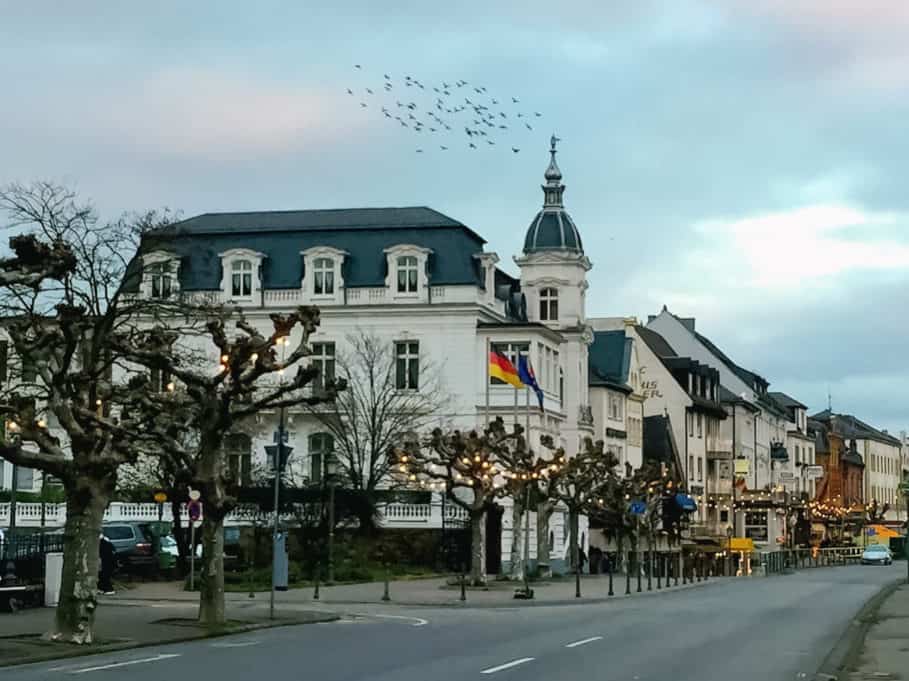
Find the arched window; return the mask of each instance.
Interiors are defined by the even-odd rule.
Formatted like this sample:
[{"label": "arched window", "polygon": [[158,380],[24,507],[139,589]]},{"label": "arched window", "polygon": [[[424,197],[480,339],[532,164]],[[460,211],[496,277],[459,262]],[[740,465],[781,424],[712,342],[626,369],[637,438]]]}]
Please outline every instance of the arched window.
[{"label": "arched window", "polygon": [[540,321],[558,321],[558,293],[557,289],[549,287],[541,290],[539,299],[540,303]]},{"label": "arched window", "polygon": [[416,293],[418,290],[418,259],[414,256],[400,256],[397,260],[397,291],[400,293]]},{"label": "arched window", "polygon": [[252,295],[252,263],[248,260],[235,260],[232,264],[232,295],[235,297],[248,297]]},{"label": "arched window", "polygon": [[233,433],[226,436],[224,442],[224,447],[228,464],[228,469],[232,479],[242,486],[249,486],[251,482],[251,452],[252,444],[250,436],[244,433]]},{"label": "arched window", "polygon": [[329,258],[321,257],[315,259],[313,264],[314,280],[314,295],[334,295],[334,261]]},{"label": "arched window", "polygon": [[333,438],[330,433],[316,433],[309,436],[308,442],[309,446],[310,464],[310,480],[314,483],[321,483],[324,473],[324,465],[329,453],[333,450],[334,445]]}]

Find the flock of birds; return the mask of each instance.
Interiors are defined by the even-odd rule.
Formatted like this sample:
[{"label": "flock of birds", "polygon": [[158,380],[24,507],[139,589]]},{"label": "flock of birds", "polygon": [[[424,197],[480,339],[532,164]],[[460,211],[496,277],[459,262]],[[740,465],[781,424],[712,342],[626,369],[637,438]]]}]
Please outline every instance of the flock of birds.
[{"label": "flock of birds", "polygon": [[[426,143],[416,148],[416,154],[437,146],[440,151],[447,151],[459,144],[458,139],[470,149],[508,147],[516,154],[522,150],[516,145],[516,134],[534,130],[536,119],[543,117],[539,111],[522,111],[521,102],[517,97],[498,98],[487,92],[487,88],[461,79],[449,83],[427,84],[407,75],[402,79],[396,79],[384,72],[381,85],[359,89],[347,88],[347,94],[358,99],[360,108],[367,111],[379,111],[390,123],[427,139]],[[355,63],[354,69],[363,72],[363,66]]]}]

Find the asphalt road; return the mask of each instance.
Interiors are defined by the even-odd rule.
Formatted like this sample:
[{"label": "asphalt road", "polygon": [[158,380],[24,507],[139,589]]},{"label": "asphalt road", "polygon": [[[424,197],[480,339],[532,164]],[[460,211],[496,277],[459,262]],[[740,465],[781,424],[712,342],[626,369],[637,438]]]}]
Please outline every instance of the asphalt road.
[{"label": "asphalt road", "polygon": [[342,622],[265,630],[239,636],[163,646],[6,669],[0,675],[4,681],[42,681],[67,678],[159,681],[163,678],[227,681],[261,681],[276,679],[335,681],[448,681],[483,678],[559,681],[648,681],[777,680],[810,679],[861,606],[883,586],[905,574],[906,566],[902,564],[890,567],[846,567],[811,570],[788,576],[720,581],[689,590],[587,605],[470,609],[367,607],[363,616],[345,618]]}]

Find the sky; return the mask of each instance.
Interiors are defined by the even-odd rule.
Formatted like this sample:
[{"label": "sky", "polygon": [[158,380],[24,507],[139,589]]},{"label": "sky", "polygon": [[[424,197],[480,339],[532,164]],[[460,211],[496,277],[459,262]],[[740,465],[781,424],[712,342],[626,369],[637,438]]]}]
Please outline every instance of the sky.
[{"label": "sky", "polygon": [[[512,273],[527,227],[543,201],[540,188],[551,133],[558,134],[566,202],[592,262],[588,316],[648,316],[663,308],[697,320],[697,327],[739,363],[818,411],[827,404],[894,432],[909,427],[904,393],[909,377],[904,348],[909,320],[909,194],[902,185],[909,169],[909,43],[909,3],[875,0],[675,0],[667,2],[590,0],[430,3],[412,0],[305,2],[16,2],[0,0],[0,183],[46,178],[70,185],[106,216],[164,206],[189,215],[210,211],[429,205],[480,232]],[[382,114],[381,107],[418,98],[405,75],[431,86],[465,80],[501,102],[519,99],[495,144],[472,149],[461,125],[444,134],[405,128]]]}]

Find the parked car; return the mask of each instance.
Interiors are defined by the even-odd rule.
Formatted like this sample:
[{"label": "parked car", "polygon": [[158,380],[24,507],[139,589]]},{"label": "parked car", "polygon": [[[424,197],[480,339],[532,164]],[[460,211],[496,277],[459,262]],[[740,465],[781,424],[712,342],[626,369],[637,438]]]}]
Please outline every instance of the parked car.
[{"label": "parked car", "polygon": [[102,532],[113,544],[115,549],[119,566],[125,571],[148,570],[158,567],[157,542],[150,523],[136,522],[118,522],[103,525]]},{"label": "parked car", "polygon": [[866,565],[876,564],[883,565],[890,565],[893,559],[893,555],[889,548],[883,545],[874,544],[866,547],[861,557],[861,564]]}]

